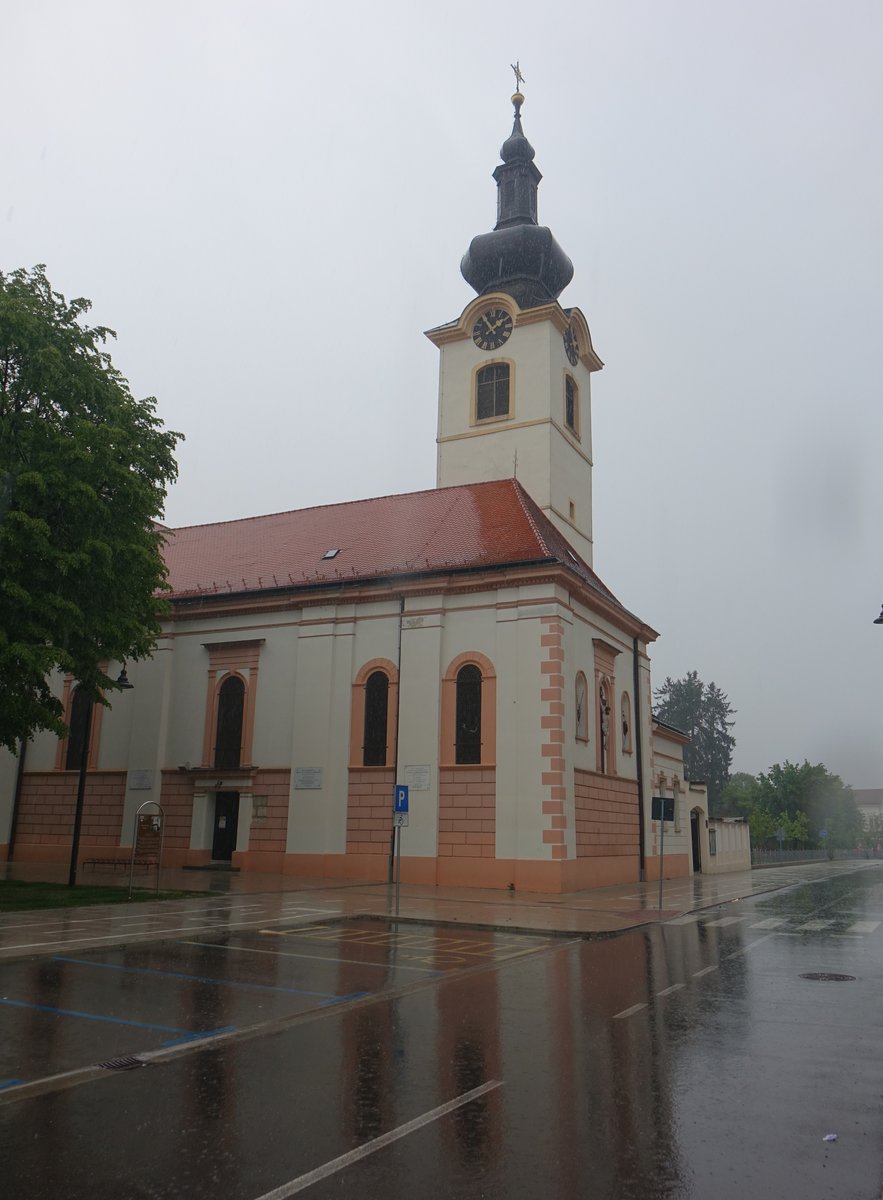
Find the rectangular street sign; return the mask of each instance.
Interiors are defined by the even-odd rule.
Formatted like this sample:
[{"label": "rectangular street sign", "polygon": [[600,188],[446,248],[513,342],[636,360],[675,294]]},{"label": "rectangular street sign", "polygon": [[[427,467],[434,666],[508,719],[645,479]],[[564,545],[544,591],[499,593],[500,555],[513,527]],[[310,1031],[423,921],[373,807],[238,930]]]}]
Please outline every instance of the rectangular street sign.
[{"label": "rectangular street sign", "polygon": [[394,827],[407,827],[409,824],[409,816],[408,812],[394,812]]},{"label": "rectangular street sign", "polygon": [[394,812],[398,814],[402,813],[407,814],[409,811],[409,789],[408,785],[396,784],[395,789]]},{"label": "rectangular street sign", "polygon": [[651,819],[655,821],[664,820],[668,822],[673,822],[674,818],[674,797],[659,797],[653,796],[652,800]]}]

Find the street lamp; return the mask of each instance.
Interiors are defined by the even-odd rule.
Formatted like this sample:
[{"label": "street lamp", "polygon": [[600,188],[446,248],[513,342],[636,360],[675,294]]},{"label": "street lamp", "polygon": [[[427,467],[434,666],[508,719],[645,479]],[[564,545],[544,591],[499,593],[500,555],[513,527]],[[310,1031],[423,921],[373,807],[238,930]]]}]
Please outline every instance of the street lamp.
[{"label": "street lamp", "polygon": [[883,606],[881,606],[881,612],[879,616],[875,619],[873,623],[879,625],[883,625]]},{"label": "street lamp", "polygon": [[[72,887],[76,885],[78,852],[83,814],[89,745],[94,705],[95,701],[91,700],[87,708],[83,728],[81,741],[78,783],[72,839],[68,885]],[[124,664],[117,680],[117,686],[122,690],[131,690],[133,686],[128,679]]]}]

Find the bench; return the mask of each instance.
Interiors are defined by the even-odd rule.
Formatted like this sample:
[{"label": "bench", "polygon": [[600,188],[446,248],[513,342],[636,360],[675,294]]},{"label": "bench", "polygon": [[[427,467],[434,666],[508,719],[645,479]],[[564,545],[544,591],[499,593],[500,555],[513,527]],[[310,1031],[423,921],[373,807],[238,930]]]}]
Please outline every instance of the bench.
[{"label": "bench", "polygon": [[91,857],[83,861],[83,869],[90,868],[95,869],[105,866],[110,867],[115,870],[119,868],[126,869],[133,865],[146,871],[159,865],[157,856],[137,857],[133,861],[130,857],[124,858],[107,856],[109,857]]}]

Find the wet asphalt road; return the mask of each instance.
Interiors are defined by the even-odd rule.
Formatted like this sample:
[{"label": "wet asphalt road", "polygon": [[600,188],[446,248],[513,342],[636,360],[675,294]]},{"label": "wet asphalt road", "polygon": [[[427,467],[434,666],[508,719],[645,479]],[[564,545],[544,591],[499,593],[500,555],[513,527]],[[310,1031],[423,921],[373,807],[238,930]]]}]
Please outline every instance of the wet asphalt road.
[{"label": "wet asphalt road", "polygon": [[[5,1198],[204,1197],[255,1200],[302,1194],[312,1197],[406,1197],[721,1198],[880,1199],[883,1174],[881,995],[883,991],[883,870],[872,868],[599,941],[578,941],[368,921],[285,925],[0,964],[2,1042],[0,1133]],[[127,1054],[146,1064],[130,1070],[93,1069],[93,1064]],[[73,1074],[28,1089],[14,1085],[65,1071]],[[852,980],[810,980],[806,974],[851,975]]]}]

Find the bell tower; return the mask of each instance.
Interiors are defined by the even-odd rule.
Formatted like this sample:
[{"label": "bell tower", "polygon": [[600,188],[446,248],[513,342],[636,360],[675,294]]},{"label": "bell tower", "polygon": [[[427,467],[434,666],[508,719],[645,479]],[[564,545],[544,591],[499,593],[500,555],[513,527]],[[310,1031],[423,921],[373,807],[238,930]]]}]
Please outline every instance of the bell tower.
[{"label": "bell tower", "polygon": [[497,221],[493,231],[474,237],[461,263],[461,273],[477,294],[456,320],[426,332],[440,351],[437,487],[516,477],[588,565],[592,565],[591,432],[591,374],[604,366],[592,347],[588,324],[578,308],[563,309],[557,298],[573,277],[573,265],[548,228],[537,224],[537,191],[542,175],[534,163],[535,151],[523,133],[521,118],[524,95],[513,94],[514,124],[493,175],[497,185]]}]

